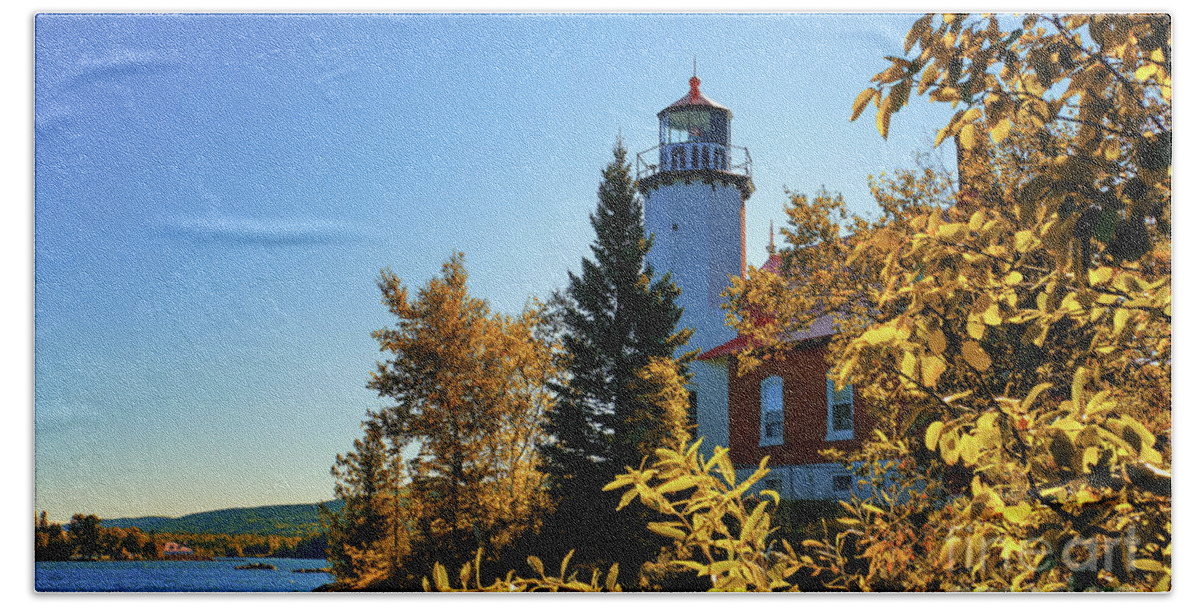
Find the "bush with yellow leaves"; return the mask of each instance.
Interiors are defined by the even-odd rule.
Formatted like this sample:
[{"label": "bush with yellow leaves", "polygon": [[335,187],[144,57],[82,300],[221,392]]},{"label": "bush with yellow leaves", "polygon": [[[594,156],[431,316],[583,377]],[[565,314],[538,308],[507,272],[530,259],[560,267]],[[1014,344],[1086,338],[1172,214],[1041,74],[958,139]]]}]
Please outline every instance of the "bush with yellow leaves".
[{"label": "bush with yellow leaves", "polygon": [[[620,475],[605,487],[606,491],[627,488],[619,503],[622,509],[636,499],[665,518],[648,524],[648,530],[674,543],[674,554],[687,557],[670,562],[704,578],[713,591],[758,591],[795,590],[795,585],[786,580],[801,568],[800,560],[786,540],[772,541],[771,512],[779,504],[779,494],[770,490],[762,490],[756,495],[750,494],[751,488],[768,473],[765,458],[754,473],[739,483],[726,448],[716,447],[712,457],[707,459],[700,453],[700,442],[681,444],[676,449],[657,449],[655,463]],[[599,572],[592,571],[589,583],[579,580],[576,573],[568,573],[569,553],[562,563],[558,577],[547,577],[540,560],[534,557],[528,559],[536,577],[518,577],[512,572],[485,587],[477,577],[472,582],[471,573],[481,570],[478,556],[472,570],[471,564],[465,564],[460,571],[460,588],[451,586],[444,567],[436,565],[433,585],[426,581],[426,588],[440,590],[515,591],[537,590],[618,591],[616,583],[617,565],[610,568],[604,587],[598,586]]]}]

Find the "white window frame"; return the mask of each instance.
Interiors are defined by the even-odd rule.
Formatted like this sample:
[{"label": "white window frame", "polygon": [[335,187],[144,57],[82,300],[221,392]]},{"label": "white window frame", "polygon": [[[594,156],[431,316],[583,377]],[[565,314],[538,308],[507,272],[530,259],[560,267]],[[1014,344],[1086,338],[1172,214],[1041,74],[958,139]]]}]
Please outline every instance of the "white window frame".
[{"label": "white window frame", "polygon": [[[783,398],[784,390],[784,385],[782,377],[775,375],[763,379],[760,383],[760,447],[784,444],[784,402]],[[779,422],[779,437],[767,437],[767,422],[768,414],[778,412]],[[767,408],[774,403],[768,403],[768,386],[778,386],[778,407]]]},{"label": "white window frame", "polygon": [[834,411],[835,385],[833,380],[827,378],[827,430],[826,441],[840,441],[853,439],[854,411],[854,395],[853,386],[849,383],[846,388],[850,391],[850,401],[849,399],[851,425],[849,429],[834,429]]}]

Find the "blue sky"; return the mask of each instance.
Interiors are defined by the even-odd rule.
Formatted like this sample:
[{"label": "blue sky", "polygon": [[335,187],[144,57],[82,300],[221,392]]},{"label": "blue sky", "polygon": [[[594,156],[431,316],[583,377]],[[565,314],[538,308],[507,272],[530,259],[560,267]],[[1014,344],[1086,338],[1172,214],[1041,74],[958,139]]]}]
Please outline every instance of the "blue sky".
[{"label": "blue sky", "polygon": [[619,130],[634,152],[656,144],[655,113],[686,93],[694,55],[705,95],[733,109],[733,143],[751,148],[757,190],[747,207],[749,263],[764,260],[768,220],[783,221],[784,187],[810,194],[822,186],[844,194],[852,210],[870,211],[867,175],[911,166],[913,153],[928,151],[950,108],[919,99],[894,118],[888,142],[877,134],[872,116],[848,123],[851,101],[900,49],[913,15],[516,15],[377,15],[39,16],[35,36],[35,506],[62,520],[79,511],[103,516],[173,515],[218,508],[330,499],[332,457],[349,446],[366,409],[384,405],[363,386],[379,354],[370,332],[389,323],[373,279],[387,265],[412,284],[424,283],[454,250],[465,251],[472,291],[507,313],[561,285],[586,251],[599,176]]}]

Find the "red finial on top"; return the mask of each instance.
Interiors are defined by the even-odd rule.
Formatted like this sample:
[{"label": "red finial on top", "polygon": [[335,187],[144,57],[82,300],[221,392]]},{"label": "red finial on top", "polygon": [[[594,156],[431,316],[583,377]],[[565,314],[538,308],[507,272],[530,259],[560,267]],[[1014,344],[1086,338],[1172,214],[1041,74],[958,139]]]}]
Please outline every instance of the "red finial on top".
[{"label": "red finial on top", "polygon": [[690,87],[689,98],[690,96],[690,101],[695,102],[700,99],[700,95],[699,86],[701,81],[697,76],[697,62],[695,56],[693,59],[693,75],[689,81]]}]

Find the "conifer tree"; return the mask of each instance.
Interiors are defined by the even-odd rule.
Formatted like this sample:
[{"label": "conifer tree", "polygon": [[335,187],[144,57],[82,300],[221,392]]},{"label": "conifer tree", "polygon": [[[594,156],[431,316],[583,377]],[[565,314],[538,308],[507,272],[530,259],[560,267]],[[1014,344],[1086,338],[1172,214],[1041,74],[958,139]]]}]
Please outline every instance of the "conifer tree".
[{"label": "conifer tree", "polygon": [[400,490],[398,482],[400,474],[389,456],[388,441],[377,413],[368,412],[368,418],[362,425],[365,432],[363,437],[354,441],[352,451],[338,455],[331,471],[336,480],[335,496],[344,501],[342,510],[335,512],[321,505],[322,516],[329,528],[330,546],[328,557],[337,580],[364,583],[395,575],[397,557],[394,550],[388,555],[388,518],[395,515],[395,509],[388,510],[393,498],[398,498]]},{"label": "conifer tree", "polygon": [[652,380],[664,374],[638,375],[656,358],[668,359],[677,366],[678,375],[686,379],[686,367],[694,352],[675,357],[691,335],[691,329],[676,329],[683,309],[674,302],[679,292],[668,274],[656,277],[646,258],[652,243],[645,235],[642,204],[636,190],[623,143],[618,139],[611,162],[602,172],[597,208],[589,218],[597,236],[591,247],[592,259],[584,258],[580,275],[569,273],[569,286],[554,298],[568,359],[568,382],[557,387],[559,402],[550,413],[547,434],[552,440],[542,450],[552,496],[557,505],[543,538],[553,534],[553,542],[542,543],[563,550],[574,548],[584,559],[616,560],[634,556],[625,551],[646,535],[643,523],[630,521],[626,511],[615,513],[616,499],[600,489],[627,466],[637,467],[644,455],[679,438],[683,419],[658,412],[652,397],[665,389]]}]

